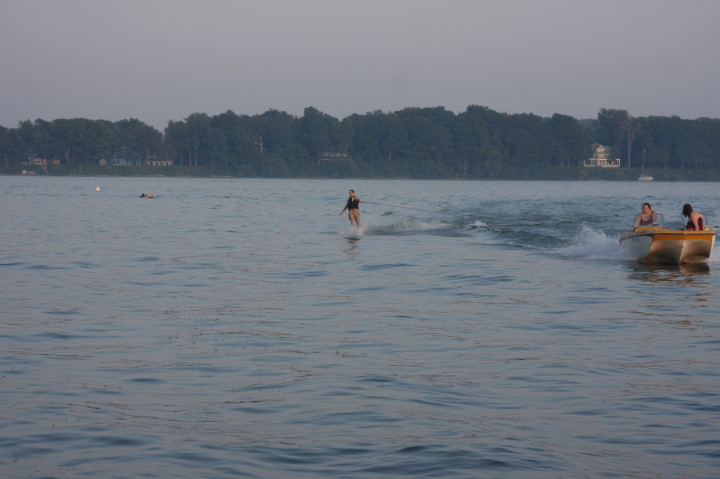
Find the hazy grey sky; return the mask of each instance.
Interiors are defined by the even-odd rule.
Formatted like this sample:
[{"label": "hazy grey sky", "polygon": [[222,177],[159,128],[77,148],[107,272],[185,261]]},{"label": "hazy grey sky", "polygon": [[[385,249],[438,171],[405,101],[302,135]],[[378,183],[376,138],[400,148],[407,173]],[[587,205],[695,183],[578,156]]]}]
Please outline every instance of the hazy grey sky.
[{"label": "hazy grey sky", "polygon": [[548,117],[555,113],[594,119],[601,108],[627,109],[634,116],[658,115],[691,118],[720,116],[720,27],[720,1],[712,0],[93,0],[0,0],[0,126],[15,127],[19,121],[79,117],[114,121],[135,117],[160,129],[197,111],[214,115],[227,111],[252,115],[275,109],[301,116],[308,105],[337,118],[379,110],[386,112],[409,107],[443,106],[457,114],[470,105],[482,105],[503,113],[532,113]]}]

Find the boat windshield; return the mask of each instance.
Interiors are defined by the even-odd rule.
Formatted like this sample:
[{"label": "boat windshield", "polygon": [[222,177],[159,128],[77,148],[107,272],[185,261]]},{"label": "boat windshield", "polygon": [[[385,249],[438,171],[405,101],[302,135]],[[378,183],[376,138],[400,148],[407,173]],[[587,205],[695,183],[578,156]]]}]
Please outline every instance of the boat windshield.
[{"label": "boat windshield", "polygon": [[637,215],[634,223],[633,227],[652,226],[663,226],[664,222],[663,219],[663,215],[664,214],[660,213],[653,212],[649,214],[641,213]]}]

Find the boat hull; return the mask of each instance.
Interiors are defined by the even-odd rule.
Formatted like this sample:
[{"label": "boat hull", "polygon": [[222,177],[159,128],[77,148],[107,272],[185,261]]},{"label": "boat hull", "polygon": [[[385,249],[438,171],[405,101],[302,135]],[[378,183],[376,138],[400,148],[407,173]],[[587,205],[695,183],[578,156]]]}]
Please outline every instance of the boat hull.
[{"label": "boat hull", "polygon": [[706,262],[710,256],[716,237],[716,231],[710,227],[700,231],[671,230],[663,227],[639,227],[621,236],[620,241],[621,246],[628,257],[642,263],[656,263],[677,265],[682,264],[697,264]]}]

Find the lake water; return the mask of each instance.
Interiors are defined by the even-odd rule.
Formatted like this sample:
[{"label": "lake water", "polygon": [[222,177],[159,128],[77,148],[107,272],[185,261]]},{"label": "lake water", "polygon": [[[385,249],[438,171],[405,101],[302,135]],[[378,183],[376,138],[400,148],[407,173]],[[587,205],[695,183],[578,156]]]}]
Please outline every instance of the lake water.
[{"label": "lake water", "polygon": [[[455,478],[717,478],[720,474],[720,260],[716,249],[707,267],[643,267],[623,258],[617,241],[646,200],[672,225],[680,226],[682,203],[690,202],[717,226],[720,212],[718,183],[523,182],[0,177],[0,478],[323,478],[430,477]],[[362,230],[350,235],[348,219],[339,216],[350,187],[362,198]]]}]

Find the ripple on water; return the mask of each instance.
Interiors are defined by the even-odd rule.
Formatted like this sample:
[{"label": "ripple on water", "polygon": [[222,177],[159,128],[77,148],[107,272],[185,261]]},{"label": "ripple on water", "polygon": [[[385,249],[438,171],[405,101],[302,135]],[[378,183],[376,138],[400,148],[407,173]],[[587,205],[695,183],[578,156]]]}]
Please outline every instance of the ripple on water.
[{"label": "ripple on water", "polygon": [[[713,266],[695,271],[630,265],[616,258],[617,216],[645,201],[636,186],[612,182],[572,184],[525,182],[359,182],[360,195],[398,205],[422,187],[424,201],[473,216],[465,222],[405,213],[402,208],[362,211],[369,225],[361,240],[347,240],[336,215],[287,215],[287,205],[300,196],[310,211],[321,212],[338,195],[341,207],[347,182],[152,178],[107,178],[102,190],[119,194],[77,198],[81,178],[0,178],[1,183],[15,183],[36,201],[19,200],[0,187],[4,210],[28,212],[0,225],[4,237],[17,238],[0,251],[3,290],[0,305],[0,477],[230,477],[367,478],[400,476],[458,478],[715,477],[720,469],[719,441],[714,418],[718,410],[718,279]],[[691,195],[701,204],[714,205],[716,186],[678,184],[662,198],[672,205]],[[578,204],[598,205],[591,230],[567,221],[567,209]],[[137,191],[163,192],[154,204],[136,199]],[[527,203],[542,214],[527,220]]]}]

